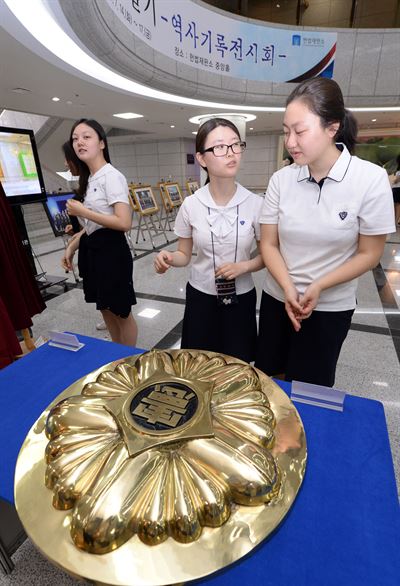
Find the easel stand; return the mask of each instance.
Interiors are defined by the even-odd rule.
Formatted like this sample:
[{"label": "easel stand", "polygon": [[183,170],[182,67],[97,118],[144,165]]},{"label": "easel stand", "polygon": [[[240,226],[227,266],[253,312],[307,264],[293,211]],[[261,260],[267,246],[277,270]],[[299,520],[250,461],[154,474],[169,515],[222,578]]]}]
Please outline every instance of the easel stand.
[{"label": "easel stand", "polygon": [[[42,295],[45,290],[54,285],[63,285],[67,279],[63,277],[49,275],[45,272],[38,273],[35,261],[35,257],[40,267],[40,263],[32,248],[29,238],[24,219],[23,211],[21,205],[13,205],[12,209],[21,239],[24,250],[26,254],[35,279],[40,291]],[[74,273],[76,282],[80,281]],[[64,246],[66,246],[65,239],[64,241]]]},{"label": "easel stand", "polygon": [[[157,203],[151,185],[141,185],[129,184],[130,201],[133,209],[138,216],[138,224],[136,228],[136,239],[135,243],[138,244],[140,234],[144,242],[146,239],[145,233],[147,233],[152,245],[153,249],[157,248],[153,239],[153,235],[156,236],[163,233],[166,243],[169,243],[165,230],[158,217],[159,207]],[[155,218],[159,225],[157,229],[154,219]]]},{"label": "easel stand", "polygon": [[160,216],[159,218],[160,226],[164,231],[168,230],[169,231],[173,231],[173,224],[177,214],[176,208],[167,207],[164,201],[163,205],[160,210]]},{"label": "easel stand", "polygon": [[[145,233],[147,232],[149,238],[154,250],[156,246],[153,239],[153,235],[156,236],[163,233],[166,243],[169,243],[169,241],[164,228],[161,223],[157,212],[153,213],[145,214],[138,213],[139,218],[138,225],[136,228],[136,239],[135,243],[138,244],[139,240],[139,234],[141,234],[143,241],[146,241]],[[154,221],[154,217],[158,221],[159,226],[158,229]]]},{"label": "easel stand", "polygon": [[164,230],[172,231],[173,227],[171,226],[176,218],[179,209],[183,202],[181,188],[177,182],[165,182],[161,181],[158,185],[160,192],[161,200],[162,204],[160,218],[160,226],[163,226]]},{"label": "easel stand", "polygon": [[137,253],[135,247],[134,247],[132,238],[131,233],[133,226],[131,226],[130,230],[127,232],[125,234],[130,250],[134,257],[138,256],[137,255]]}]

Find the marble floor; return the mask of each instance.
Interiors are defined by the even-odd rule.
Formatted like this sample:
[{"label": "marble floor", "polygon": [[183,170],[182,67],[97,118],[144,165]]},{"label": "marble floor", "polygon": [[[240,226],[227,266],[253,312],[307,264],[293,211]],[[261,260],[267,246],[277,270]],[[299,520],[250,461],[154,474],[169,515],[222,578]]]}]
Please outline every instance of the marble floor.
[{"label": "marble floor", "polygon": [[[358,294],[358,304],[351,329],[342,350],[337,369],[336,387],[348,393],[379,400],[384,404],[398,488],[400,493],[400,364],[400,231],[388,238],[380,265],[360,279]],[[166,244],[163,236],[158,236],[153,240],[157,250],[153,249],[148,237],[145,243],[141,238],[135,246],[134,279],[138,302],[133,311],[139,327],[138,346],[144,348],[166,348],[179,347],[181,324],[184,308],[185,287],[189,269],[172,269],[162,276],[155,274],[153,267],[154,254]],[[34,318],[33,335],[35,339],[41,336],[46,337],[49,330],[70,331],[109,340],[108,332],[95,329],[101,316],[92,306],[85,304],[82,290],[72,274],[65,274],[60,265],[63,249],[62,239],[52,238],[34,246],[37,269],[55,277],[66,278],[67,292],[60,284],[47,289],[47,309],[40,315]],[[16,567],[12,574],[0,577],[0,586],[11,585],[55,585],[64,586],[80,583],[46,561],[27,539],[12,557]],[[262,271],[255,275],[256,286],[260,298],[263,279]],[[176,245],[172,242],[166,246],[173,251]]]}]

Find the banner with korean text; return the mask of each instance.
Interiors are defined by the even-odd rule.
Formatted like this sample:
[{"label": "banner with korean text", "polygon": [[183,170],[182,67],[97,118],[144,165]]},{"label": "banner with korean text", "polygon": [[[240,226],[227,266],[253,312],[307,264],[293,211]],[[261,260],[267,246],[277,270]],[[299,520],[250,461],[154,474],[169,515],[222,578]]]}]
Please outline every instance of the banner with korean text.
[{"label": "banner with korean text", "polygon": [[208,9],[190,0],[106,0],[117,16],[132,32],[154,49],[179,62],[204,70],[232,77],[256,80],[279,82],[297,82],[307,78],[319,76],[332,77],[336,49],[337,33],[310,30],[276,28],[229,17]]}]

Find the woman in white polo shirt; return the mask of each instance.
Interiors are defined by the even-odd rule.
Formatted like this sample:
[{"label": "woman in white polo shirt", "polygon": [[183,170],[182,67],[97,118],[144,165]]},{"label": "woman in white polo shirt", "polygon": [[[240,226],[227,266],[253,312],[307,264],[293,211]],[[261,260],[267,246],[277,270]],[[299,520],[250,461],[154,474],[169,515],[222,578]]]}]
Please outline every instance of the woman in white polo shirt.
[{"label": "woman in white polo shirt", "polygon": [[284,375],[287,380],[298,380],[333,387],[337,362],[342,344],[347,335],[356,303],[357,277],[376,266],[382,254],[387,233],[395,231],[392,196],[389,182],[385,169],[352,155],[357,135],[356,119],[344,108],[342,92],[335,81],[324,78],[315,78],[301,83],[288,98],[284,121],[285,146],[295,162],[275,173],[270,180],[260,218],[261,228],[261,250],[267,271],[260,311],[259,334],[256,365],[269,375]]},{"label": "woman in white polo shirt", "polygon": [[208,173],[208,179],[205,185],[184,201],[179,211],[175,225],[175,232],[179,238],[178,250],[174,252],[162,250],[154,262],[157,273],[163,273],[172,266],[179,267],[188,265],[191,260],[193,247],[197,253],[192,262],[190,278],[186,290],[186,300],[181,347],[214,351],[231,355],[249,362],[254,360],[257,334],[256,321],[256,293],[251,273],[264,267],[260,254],[251,259],[250,253],[259,239],[259,225],[258,220],[263,199],[235,182],[243,150],[247,147],[235,125],[226,119],[214,118],[204,123],[199,129],[196,140],[196,157],[200,164]]},{"label": "woman in white polo shirt", "polygon": [[69,215],[78,217],[83,229],[70,240],[63,259],[63,266],[68,270],[72,270],[72,258],[79,246],[78,268],[83,281],[85,300],[89,303],[96,303],[97,308],[102,314],[113,341],[128,345],[136,345],[137,335],[137,326],[130,309],[136,302],[132,276],[133,270],[133,262],[124,232],[130,229],[132,216],[128,195],[128,187],[125,177],[110,164],[107,140],[104,130],[100,124],[94,120],[82,119],[74,124],[71,131],[70,142],[79,160],[79,195],[84,198],[83,203],[75,199],[67,200],[67,210]]}]

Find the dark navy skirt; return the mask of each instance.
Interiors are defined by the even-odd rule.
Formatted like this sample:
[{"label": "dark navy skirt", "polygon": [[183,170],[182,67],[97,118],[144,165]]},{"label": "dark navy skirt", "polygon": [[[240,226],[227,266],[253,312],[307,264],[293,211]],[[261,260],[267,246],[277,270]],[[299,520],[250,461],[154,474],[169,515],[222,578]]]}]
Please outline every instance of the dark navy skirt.
[{"label": "dark navy skirt", "polygon": [[136,305],[136,298],[133,286],[133,260],[124,232],[110,229],[102,228],[89,235],[83,234],[80,240],[78,262],[79,274],[83,281],[83,286],[85,301],[89,303],[96,303],[97,310],[109,310],[116,315],[125,318],[129,316],[132,305]]}]

